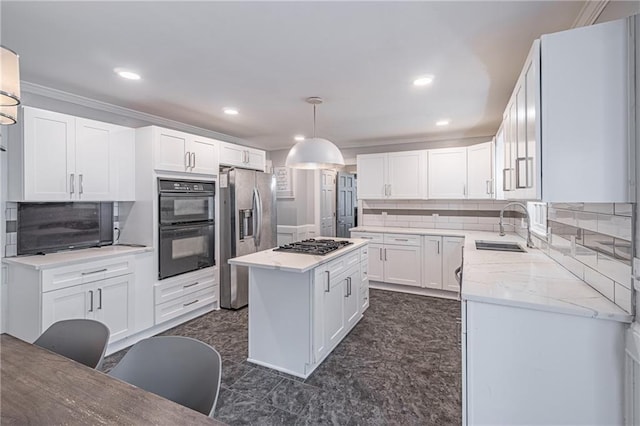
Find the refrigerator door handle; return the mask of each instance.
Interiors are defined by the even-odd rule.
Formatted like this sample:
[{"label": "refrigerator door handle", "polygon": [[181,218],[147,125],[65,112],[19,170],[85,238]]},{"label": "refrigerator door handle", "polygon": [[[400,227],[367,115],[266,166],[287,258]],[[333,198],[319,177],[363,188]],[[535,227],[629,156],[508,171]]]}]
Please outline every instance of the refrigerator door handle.
[{"label": "refrigerator door handle", "polygon": [[253,196],[255,205],[254,210],[255,208],[254,221],[255,219],[254,230],[254,239],[256,247],[259,247],[261,238],[262,219],[262,203],[260,194],[257,188],[253,188]]}]

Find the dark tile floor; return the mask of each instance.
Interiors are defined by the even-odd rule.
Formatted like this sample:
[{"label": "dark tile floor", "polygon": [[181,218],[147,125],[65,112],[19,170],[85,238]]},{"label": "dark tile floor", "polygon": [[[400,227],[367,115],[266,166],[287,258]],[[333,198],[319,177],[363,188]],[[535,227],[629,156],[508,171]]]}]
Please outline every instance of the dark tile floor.
[{"label": "dark tile floor", "polygon": [[[215,417],[228,424],[283,425],[331,424],[340,425],[452,425],[461,423],[461,357],[459,345],[460,330],[456,320],[460,315],[460,303],[455,301],[382,291],[371,290],[370,306],[361,321],[306,381],[247,362],[247,311],[215,311],[167,331],[162,334],[195,337],[215,347],[223,357],[223,377]],[[123,356],[124,350],[105,359],[103,370],[108,371]]]}]

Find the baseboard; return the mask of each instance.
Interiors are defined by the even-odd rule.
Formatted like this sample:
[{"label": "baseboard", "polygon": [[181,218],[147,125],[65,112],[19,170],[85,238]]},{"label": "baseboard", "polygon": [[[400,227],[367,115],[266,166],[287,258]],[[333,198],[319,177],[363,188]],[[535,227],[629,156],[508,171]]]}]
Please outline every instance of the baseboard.
[{"label": "baseboard", "polygon": [[435,297],[453,300],[460,300],[459,293],[450,291],[409,286],[386,283],[374,281],[370,281],[369,284],[370,289],[390,291],[426,296]]}]

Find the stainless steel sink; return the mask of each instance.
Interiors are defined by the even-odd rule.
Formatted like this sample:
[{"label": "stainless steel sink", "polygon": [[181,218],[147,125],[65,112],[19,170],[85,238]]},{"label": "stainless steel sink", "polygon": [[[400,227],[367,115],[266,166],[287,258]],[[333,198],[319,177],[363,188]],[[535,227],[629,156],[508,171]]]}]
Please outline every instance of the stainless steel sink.
[{"label": "stainless steel sink", "polygon": [[477,250],[483,250],[504,251],[515,252],[527,252],[518,243],[512,242],[485,241],[484,241],[480,240],[475,242]]}]

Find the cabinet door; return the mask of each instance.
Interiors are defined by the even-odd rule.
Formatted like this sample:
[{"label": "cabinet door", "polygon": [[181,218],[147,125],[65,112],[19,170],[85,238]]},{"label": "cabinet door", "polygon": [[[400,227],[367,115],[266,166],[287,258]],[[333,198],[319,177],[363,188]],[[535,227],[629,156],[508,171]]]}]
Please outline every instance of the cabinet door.
[{"label": "cabinet door", "polygon": [[422,261],[421,250],[420,246],[415,246],[385,245],[383,254],[384,262],[384,282],[398,284],[422,287],[421,272],[421,265]]},{"label": "cabinet door", "polygon": [[114,145],[112,141],[115,137],[118,127],[105,123],[80,118],[76,118],[76,161],[77,191],[79,199],[89,201],[97,201],[116,200],[117,176],[117,169],[112,162]]},{"label": "cabinet door", "polygon": [[369,243],[368,270],[368,276],[370,280],[384,282],[384,263],[383,256],[384,246],[381,244],[377,244]]},{"label": "cabinet door", "polygon": [[493,168],[493,142],[484,143],[467,147],[467,173],[468,193],[467,197],[471,199],[492,199],[494,191]]},{"label": "cabinet door", "polygon": [[219,160],[221,164],[227,165],[244,167],[246,155],[245,148],[241,146],[228,143],[221,143],[219,152],[220,156]]},{"label": "cabinet door", "polygon": [[327,352],[327,347],[325,327],[325,321],[326,313],[324,310],[326,294],[329,290],[328,285],[329,276],[324,268],[320,267],[314,270],[313,327],[313,362],[316,363],[322,359]]},{"label": "cabinet door", "polygon": [[266,164],[266,152],[261,150],[253,149],[250,148],[246,150],[247,154],[246,155],[247,167],[255,170],[264,171]]},{"label": "cabinet door", "polygon": [[116,170],[117,183],[115,200],[120,201],[135,201],[135,167],[136,163],[135,144],[135,129],[121,126],[117,126],[112,135],[112,156],[110,159],[112,170]]},{"label": "cabinet door", "polygon": [[357,195],[358,199],[382,199],[386,198],[388,192],[387,183],[387,154],[373,154],[369,155],[357,155],[357,166],[358,182]]},{"label": "cabinet door", "polygon": [[455,277],[455,270],[461,265],[462,259],[462,251],[463,239],[455,237],[443,237],[443,260],[442,264],[443,284],[443,289],[451,291],[459,292],[460,287]]},{"label": "cabinet door", "polygon": [[429,150],[428,155],[428,198],[433,199],[457,199],[466,198],[467,188],[467,161],[466,154],[467,150],[464,148],[450,148]]},{"label": "cabinet door", "polygon": [[24,107],[24,201],[67,201],[75,198],[77,189],[77,177],[75,173],[75,117],[32,108]]},{"label": "cabinet door", "polygon": [[442,238],[444,237],[436,236],[424,236],[424,269],[423,280],[424,286],[428,288],[443,289],[442,272],[443,245]]},{"label": "cabinet door", "polygon": [[503,122],[497,132],[495,138],[495,146],[494,144],[495,153],[494,157],[496,163],[493,189],[494,187],[494,198],[500,200],[504,200],[504,175],[503,170],[505,150],[504,129],[504,122]]},{"label": "cabinet door", "polygon": [[360,302],[359,302],[361,291],[361,277],[359,268],[355,268],[348,276],[346,279],[344,304],[345,320],[346,328],[349,329],[357,322],[360,316]]},{"label": "cabinet door", "polygon": [[155,137],[155,169],[159,170],[179,172],[183,172],[188,171],[190,151],[188,151],[188,135],[184,133],[167,129],[156,128]]},{"label": "cabinet door", "polygon": [[331,276],[328,290],[323,293],[324,328],[325,338],[325,342],[327,350],[331,350],[341,339],[345,330],[345,305],[344,301],[346,293],[346,277],[344,274],[335,278]]},{"label": "cabinet door", "polygon": [[90,283],[48,292],[42,294],[42,331],[46,330],[49,326],[58,321],[69,319],[78,319],[93,318],[97,301],[93,283]]},{"label": "cabinet door", "polygon": [[539,110],[540,100],[539,53],[539,44],[535,44],[533,51],[527,63],[524,75],[524,81],[526,88],[526,100],[525,109],[526,113],[525,140],[527,154],[527,158],[525,174],[525,184],[526,188],[522,193],[524,199],[540,199],[541,191],[539,179],[540,155],[540,140],[539,136],[540,132]]},{"label": "cabinet door", "polygon": [[215,140],[194,136],[190,141],[188,148],[191,158],[191,168],[188,170],[193,173],[212,175],[218,175],[218,151]]},{"label": "cabinet door", "polygon": [[424,193],[425,173],[423,162],[424,151],[410,151],[406,152],[388,153],[388,190],[387,194],[389,198],[398,199],[418,199],[423,198]]},{"label": "cabinet door", "polygon": [[96,319],[107,325],[110,331],[110,341],[115,341],[125,337],[129,334],[133,328],[133,299],[131,296],[132,286],[131,279],[131,274],[108,279],[97,282],[95,286],[95,304]]},{"label": "cabinet door", "polygon": [[516,107],[515,100],[512,100],[508,105],[505,113],[503,125],[504,133],[504,145],[503,168],[503,188],[506,200],[514,197],[515,185],[515,160],[516,152],[515,143],[516,121]]}]

